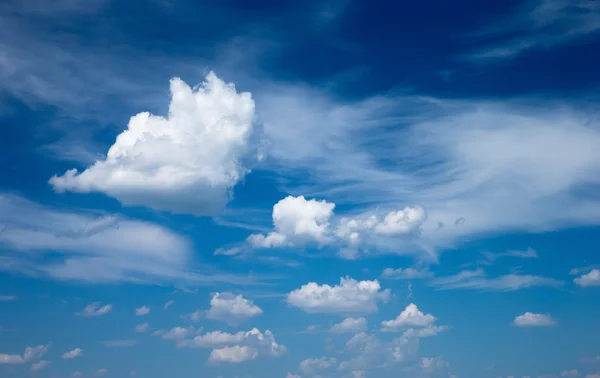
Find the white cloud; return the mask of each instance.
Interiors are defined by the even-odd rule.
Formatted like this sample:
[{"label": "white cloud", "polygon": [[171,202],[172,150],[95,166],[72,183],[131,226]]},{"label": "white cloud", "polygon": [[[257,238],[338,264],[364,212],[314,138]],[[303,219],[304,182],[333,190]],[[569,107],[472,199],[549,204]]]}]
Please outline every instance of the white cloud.
[{"label": "white cloud", "polygon": [[185,328],[181,327],[175,327],[166,332],[162,333],[162,338],[168,340],[182,340],[196,333],[196,329],[195,328],[190,326],[190,327]]},{"label": "white cloud", "polygon": [[302,378],[301,376],[293,374],[288,372],[286,376],[286,378]]},{"label": "white cloud", "polygon": [[426,269],[419,269],[411,267],[406,268],[400,268],[396,269],[390,268],[385,268],[382,272],[381,276],[385,278],[401,280],[407,280],[427,278],[433,276],[433,273]]},{"label": "white cloud", "polygon": [[174,300],[170,300],[166,302],[164,306],[164,309],[168,309],[174,302]]},{"label": "white cloud", "polygon": [[86,306],[82,312],[77,313],[77,315],[81,316],[92,317],[96,317],[104,315],[111,311],[113,307],[112,304],[108,304],[101,306],[100,302],[94,302]]},{"label": "white cloud", "polygon": [[304,360],[300,363],[299,368],[306,374],[312,374],[320,370],[330,369],[336,366],[337,362],[336,358],[332,357],[322,357],[320,358],[309,358]]},{"label": "white cloud", "polygon": [[104,368],[100,368],[102,369],[98,369],[95,373],[94,371],[94,376],[102,376],[107,374],[108,373],[108,369]]},{"label": "white cloud", "polygon": [[39,345],[35,347],[27,347],[22,355],[14,354],[0,354],[0,364],[22,364],[34,361],[39,359],[45,355],[49,348],[49,345]]},{"label": "white cloud", "polygon": [[507,257],[513,257],[525,259],[533,259],[538,258],[537,251],[530,247],[525,250],[512,250],[505,252],[497,253],[487,252],[482,252],[483,256],[490,262],[494,262],[496,260],[500,258]]},{"label": "white cloud", "polygon": [[354,318],[348,317],[341,322],[332,326],[329,330],[333,333],[357,333],[366,330],[367,324],[367,319],[363,317],[358,318]]},{"label": "white cloud", "polygon": [[61,357],[64,359],[73,359],[79,357],[83,355],[83,350],[80,348],[76,348],[72,350],[64,353]]},{"label": "white cloud", "polygon": [[271,331],[267,330],[263,333],[259,330],[255,328],[246,332],[239,332],[234,334],[218,331],[214,331],[196,336],[192,339],[179,340],[176,344],[180,347],[213,348],[214,356],[209,360],[212,362],[241,362],[250,359],[254,359],[260,356],[278,357],[282,355],[287,351],[286,347],[277,343]]},{"label": "white cloud", "polygon": [[261,315],[264,312],[250,300],[246,299],[241,295],[236,296],[231,293],[215,293],[210,302],[211,306],[206,315],[210,319],[223,321],[233,325],[239,324],[253,317]]},{"label": "white cloud", "polygon": [[576,377],[580,376],[580,372],[578,370],[574,369],[570,370],[566,370],[562,372],[561,371],[561,376],[564,377]]},{"label": "white cloud", "polygon": [[446,330],[449,328],[446,326],[439,326],[432,325],[422,328],[410,328],[403,332],[403,336],[407,338],[421,338],[434,336],[441,332]]},{"label": "white cloud", "polygon": [[579,277],[574,279],[574,282],[578,285],[582,287],[596,286],[600,286],[600,269],[592,269],[591,271],[586,274],[584,274]]},{"label": "white cloud", "polygon": [[419,342],[418,338],[410,337],[411,338],[399,337],[389,341],[382,341],[373,335],[369,335],[363,332],[355,335],[345,344],[345,353],[350,357],[341,362],[338,367],[339,370],[370,370],[376,367],[386,367],[408,362],[414,360],[418,352]]},{"label": "white cloud", "polygon": [[512,323],[516,326],[523,327],[547,327],[556,325],[556,323],[549,314],[539,314],[527,312],[522,315],[517,316]]},{"label": "white cloud", "polygon": [[146,315],[150,313],[150,308],[146,306],[141,306],[143,307],[137,308],[135,312],[137,316],[142,316]]},{"label": "white cloud", "polygon": [[146,323],[142,323],[135,326],[135,332],[141,333],[145,332],[149,329],[149,325],[146,321]]},{"label": "white cloud", "polygon": [[42,369],[50,364],[50,361],[44,360],[42,360],[38,362],[31,365],[30,370],[33,371],[37,371]]},{"label": "white cloud", "polygon": [[60,176],[54,176],[49,181],[55,191],[100,192],[115,198],[125,205],[140,205],[160,210],[201,215],[215,215],[229,202],[232,188],[247,174],[246,160],[252,152],[252,142],[254,115],[254,102],[249,92],[237,93],[233,85],[224,82],[211,72],[206,77],[206,81],[195,90],[178,78],[173,78],[170,83],[171,95],[168,117],[157,116],[146,112],[137,114],[130,119],[127,129],[119,135],[103,160],[99,160],[82,172],[73,169]]},{"label": "white cloud", "polygon": [[390,289],[382,290],[378,280],[370,281],[357,281],[351,278],[348,277],[340,279],[340,284],[335,286],[331,286],[327,284],[320,285],[314,282],[311,282],[291,292],[287,296],[287,303],[310,313],[327,313],[345,315],[353,315],[373,313],[377,311],[379,302],[388,302],[390,295]]},{"label": "white cloud", "polygon": [[131,347],[137,345],[137,341],[136,340],[126,339],[114,339],[116,340],[111,340],[103,341],[102,343],[105,347],[114,348],[127,347]]},{"label": "white cloud", "polygon": [[252,360],[258,357],[258,352],[252,348],[245,346],[232,346],[212,350],[209,357],[209,362],[216,363],[240,363],[245,361]]},{"label": "white cloud", "polygon": [[324,201],[320,201],[313,199],[307,200],[302,196],[295,197],[289,196],[274,204],[272,216],[275,230],[267,235],[255,234],[249,236],[248,241],[252,246],[265,248],[276,247],[280,247],[290,245],[301,245],[305,243],[314,242],[318,244],[326,244],[329,240],[329,220],[333,214],[335,204]]},{"label": "white cloud", "polygon": [[480,268],[475,270],[464,270],[452,276],[442,277],[437,278],[431,281],[430,285],[440,290],[465,289],[487,291],[513,291],[526,288],[543,286],[554,287],[562,286],[564,283],[555,279],[533,275],[509,274],[493,278],[487,277],[485,272]]},{"label": "white cloud", "polygon": [[83,372],[79,371],[74,372],[71,376],[73,378],[78,378],[83,376]]},{"label": "white cloud", "polygon": [[428,373],[433,373],[440,370],[447,369],[449,366],[448,362],[443,360],[439,357],[435,357],[429,358],[425,357],[420,359],[420,367],[423,372]]},{"label": "white cloud", "polygon": [[411,303],[398,315],[395,319],[381,322],[383,332],[393,332],[408,328],[421,328],[431,326],[437,319],[432,315],[421,312],[415,304]]}]

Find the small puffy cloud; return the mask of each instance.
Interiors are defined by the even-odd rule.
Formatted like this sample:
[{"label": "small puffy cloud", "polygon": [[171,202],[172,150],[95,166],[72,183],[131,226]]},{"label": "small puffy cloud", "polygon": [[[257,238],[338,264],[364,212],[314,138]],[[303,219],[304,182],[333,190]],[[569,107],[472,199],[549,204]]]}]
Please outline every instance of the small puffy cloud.
[{"label": "small puffy cloud", "polygon": [[304,360],[300,363],[299,368],[306,374],[312,374],[317,371],[322,370],[328,369],[332,368],[336,366],[337,362],[336,358],[332,357],[322,357],[320,358],[309,358]]},{"label": "small puffy cloud", "polygon": [[241,295],[234,295],[231,293],[216,293],[212,298],[210,302],[211,306],[206,315],[210,319],[223,321],[233,325],[239,324],[253,317],[261,315],[264,312],[250,300],[246,299]]},{"label": "small puffy cloud", "polygon": [[71,359],[79,357],[83,355],[83,350],[80,348],[76,348],[72,350],[64,353],[61,357],[61,358],[66,359]]},{"label": "small puffy cloud", "polygon": [[433,273],[427,270],[421,270],[411,267],[406,268],[401,268],[395,269],[391,268],[387,268],[383,270],[381,276],[384,278],[400,280],[407,280],[428,278],[433,276]]},{"label": "small puffy cloud", "polygon": [[380,284],[377,280],[371,281],[357,281],[351,278],[347,277],[340,279],[340,284],[335,286],[331,286],[327,284],[320,285],[314,282],[303,285],[302,287],[291,292],[287,296],[287,302],[292,306],[297,307],[309,313],[325,313],[345,315],[370,314],[378,311],[378,302],[387,302],[390,297],[390,289],[382,290]]},{"label": "small puffy cloud", "polygon": [[246,164],[253,154],[254,117],[255,105],[250,93],[238,93],[234,85],[225,83],[210,71],[201,87],[192,88],[178,78],[170,80],[171,100],[167,117],[153,115],[147,112],[139,113],[130,119],[127,129],[118,136],[103,160],[99,160],[82,172],[72,169],[67,171],[61,176],[54,176],[48,181],[57,192],[71,191],[81,193],[100,192],[117,199],[125,205],[140,205],[159,210],[200,215],[212,215],[220,211],[230,201],[232,188],[249,172]]},{"label": "small puffy cloud", "polygon": [[341,322],[332,326],[330,329],[330,332],[335,333],[356,333],[361,332],[365,330],[367,326],[367,319],[363,317],[358,318],[354,318],[348,317]]},{"label": "small puffy cloud", "polygon": [[578,377],[580,376],[580,372],[578,370],[574,369],[570,370],[566,370],[562,372],[561,373],[561,377]]},{"label": "small puffy cloud", "polygon": [[195,334],[196,331],[194,327],[189,327],[185,328],[181,327],[175,327],[167,331],[162,333],[162,338],[166,340],[182,340],[194,334]]},{"label": "small puffy cloud", "polygon": [[600,286],[600,269],[592,269],[590,272],[579,277],[574,279],[574,282],[581,287]]},{"label": "small puffy cloud", "polygon": [[77,313],[77,315],[82,316],[91,317],[95,317],[104,315],[111,311],[113,307],[111,304],[107,304],[103,306],[100,305],[100,302],[95,302],[86,306],[82,312]]},{"label": "small puffy cloud", "polygon": [[44,360],[42,360],[38,362],[31,365],[30,370],[33,371],[37,371],[42,369],[50,364],[50,361]]},{"label": "small puffy cloud", "polygon": [[513,325],[521,327],[547,327],[556,325],[556,323],[549,314],[539,314],[527,312],[522,315],[517,316],[513,321]]},{"label": "small puffy cloud", "polygon": [[107,374],[108,373],[108,369],[104,368],[101,368],[94,372],[94,376],[103,376]]},{"label": "small puffy cloud", "polygon": [[329,221],[333,214],[335,204],[322,200],[320,201],[313,199],[308,200],[303,196],[294,197],[289,195],[274,205],[272,215],[275,230],[267,235],[259,234],[253,234],[248,237],[248,241],[254,248],[264,248],[281,247],[291,245],[301,245],[305,243],[314,242],[321,245],[329,242]]},{"label": "small puffy cloud", "polygon": [[147,323],[142,323],[135,326],[135,332],[141,333],[146,332],[149,328],[149,324]]},{"label": "small puffy cloud", "polygon": [[48,345],[39,345],[35,347],[27,347],[22,355],[14,354],[0,354],[0,364],[22,364],[38,360],[45,355],[48,350],[50,346]]},{"label": "small puffy cloud", "polygon": [[233,346],[229,347],[225,347],[213,350],[210,354],[209,358],[209,362],[216,363],[240,363],[245,361],[252,360],[258,357],[258,352],[252,348],[247,346]]},{"label": "small puffy cloud", "polygon": [[149,307],[145,306],[141,306],[143,307],[137,308],[135,312],[137,316],[142,316],[146,315],[150,313],[150,311]]},{"label": "small puffy cloud", "polygon": [[422,328],[430,326],[437,320],[433,315],[421,312],[415,304],[411,303],[398,315],[395,319],[381,322],[383,332],[393,332],[409,328]]}]

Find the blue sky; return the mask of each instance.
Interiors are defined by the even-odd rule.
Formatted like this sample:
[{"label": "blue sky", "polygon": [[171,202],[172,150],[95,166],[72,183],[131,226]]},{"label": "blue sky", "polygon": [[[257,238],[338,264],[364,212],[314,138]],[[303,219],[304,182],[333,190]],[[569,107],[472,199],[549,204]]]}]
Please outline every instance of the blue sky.
[{"label": "blue sky", "polygon": [[0,3],[0,371],[2,377],[222,377],[303,378],[312,377],[393,378],[600,377],[600,237],[600,114],[599,109],[600,5],[596,0],[463,1],[445,2],[230,0],[217,2],[156,0],[10,0]]}]

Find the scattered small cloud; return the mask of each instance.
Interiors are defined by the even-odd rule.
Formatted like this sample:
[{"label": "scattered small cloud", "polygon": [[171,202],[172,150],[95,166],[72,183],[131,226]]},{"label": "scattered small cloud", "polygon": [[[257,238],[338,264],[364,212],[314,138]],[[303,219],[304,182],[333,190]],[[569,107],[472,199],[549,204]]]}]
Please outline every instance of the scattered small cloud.
[{"label": "scattered small cloud", "polygon": [[358,318],[354,318],[348,317],[341,322],[332,326],[330,329],[330,332],[335,333],[358,333],[366,330],[367,324],[367,319],[363,317]]},{"label": "scattered small cloud", "polygon": [[135,312],[137,316],[144,316],[150,313],[150,308],[146,306],[141,306],[143,307],[137,308]]},{"label": "scattered small cloud", "polygon": [[330,369],[335,367],[337,363],[337,359],[333,357],[323,357],[319,358],[311,358],[303,360],[300,364],[299,367],[304,373],[309,375],[317,372],[323,370]]},{"label": "scattered small cloud", "polygon": [[263,313],[262,309],[249,300],[240,295],[236,295],[227,292],[225,293],[215,293],[210,302],[211,307],[206,313],[206,317],[210,319],[226,322],[231,325],[238,325],[249,319],[260,315]]},{"label": "scattered small cloud", "polygon": [[149,323],[145,322],[146,323],[142,323],[135,326],[135,332],[139,333],[143,333],[147,331],[149,328]]},{"label": "scattered small cloud", "polygon": [[42,369],[50,364],[50,361],[44,360],[42,360],[38,362],[31,365],[30,370],[33,371],[37,371]]},{"label": "scattered small cloud", "polygon": [[593,269],[587,273],[582,275],[579,277],[574,279],[574,283],[582,287],[600,286],[600,269]]},{"label": "scattered small cloud", "polygon": [[63,359],[73,359],[79,357],[83,355],[83,350],[80,348],[76,348],[74,349],[64,353],[61,357]]},{"label": "scattered small cloud", "polygon": [[96,317],[104,315],[111,311],[113,307],[112,304],[108,304],[101,306],[100,302],[93,302],[85,307],[83,311],[76,314],[76,315],[90,317]]},{"label": "scattered small cloud", "polygon": [[513,321],[513,325],[520,327],[546,327],[555,326],[556,322],[553,320],[549,314],[540,314],[527,312],[522,315],[517,316]]},{"label": "scattered small cloud", "polygon": [[51,345],[39,345],[35,347],[27,347],[22,355],[14,354],[0,354],[0,364],[23,364],[31,362],[38,360],[45,355]]}]

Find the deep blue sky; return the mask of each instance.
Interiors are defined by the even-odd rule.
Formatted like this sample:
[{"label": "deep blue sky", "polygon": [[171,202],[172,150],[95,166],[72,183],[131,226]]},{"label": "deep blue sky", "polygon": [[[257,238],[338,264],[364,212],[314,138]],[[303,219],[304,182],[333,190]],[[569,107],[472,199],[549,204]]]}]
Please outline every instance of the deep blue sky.
[{"label": "deep blue sky", "polygon": [[379,0],[284,1],[98,0],[8,0],[0,3],[0,328],[0,377],[252,377],[269,378],[346,377],[393,378],[600,377],[600,196],[600,3],[595,0],[396,2]]}]

